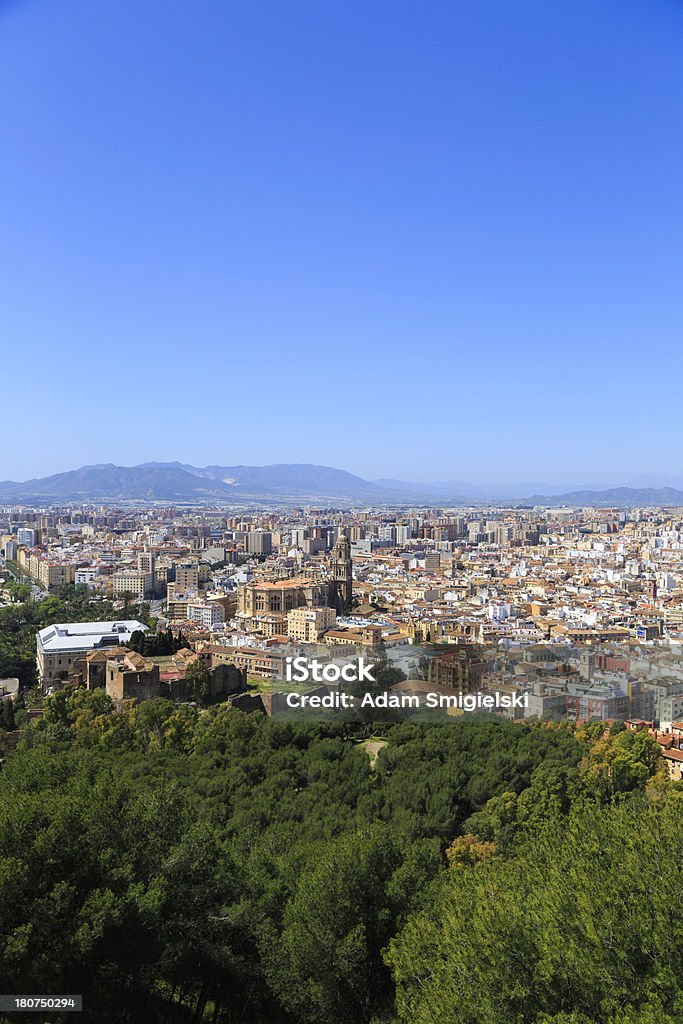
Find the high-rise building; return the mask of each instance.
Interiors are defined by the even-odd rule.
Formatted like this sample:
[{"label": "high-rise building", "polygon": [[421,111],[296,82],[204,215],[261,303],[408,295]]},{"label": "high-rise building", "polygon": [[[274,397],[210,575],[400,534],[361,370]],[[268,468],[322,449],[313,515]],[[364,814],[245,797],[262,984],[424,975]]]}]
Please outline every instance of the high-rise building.
[{"label": "high-rise building", "polygon": [[143,551],[138,554],[137,561],[137,565],[138,569],[144,572],[153,574],[155,570],[155,557],[153,552],[149,551]]},{"label": "high-rise building", "polygon": [[269,555],[272,551],[272,533],[262,530],[256,530],[248,534],[247,539],[247,549],[249,554],[260,555]]},{"label": "high-rise building", "polygon": [[197,590],[208,580],[210,573],[210,566],[204,562],[188,562],[186,563],[176,563],[174,567],[175,571],[175,583],[178,590],[185,590],[189,588]]}]

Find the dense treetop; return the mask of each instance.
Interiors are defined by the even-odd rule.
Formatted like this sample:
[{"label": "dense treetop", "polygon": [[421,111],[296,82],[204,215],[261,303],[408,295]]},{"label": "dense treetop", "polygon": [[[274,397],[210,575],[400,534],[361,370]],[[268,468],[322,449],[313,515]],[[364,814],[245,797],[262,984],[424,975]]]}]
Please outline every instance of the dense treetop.
[{"label": "dense treetop", "polygon": [[[649,738],[619,730],[605,739],[601,730],[514,724],[486,717],[436,723],[382,723],[383,746],[373,765],[361,742],[372,726],[328,723],[292,724],[219,706],[206,710],[159,700],[126,706],[116,715],[105,692],[66,689],[47,700],[43,717],[23,732],[19,749],[6,757],[0,776],[0,991],[83,991],[90,1020],[202,1020],[260,1022],[516,1021],[587,1020],[619,1022],[628,989],[647,1012],[678,995],[678,976],[671,951],[647,938],[643,916],[655,884],[658,920],[678,892],[676,872],[653,876],[654,838],[660,830],[668,864],[678,816],[677,789],[660,780],[658,754]],[[612,998],[600,992],[601,980],[611,985],[629,966]],[[622,873],[635,895],[617,898]],[[609,916],[599,893],[604,884],[610,900]],[[565,980],[558,987],[551,978],[562,968]],[[638,881],[642,858],[649,871]]]}]

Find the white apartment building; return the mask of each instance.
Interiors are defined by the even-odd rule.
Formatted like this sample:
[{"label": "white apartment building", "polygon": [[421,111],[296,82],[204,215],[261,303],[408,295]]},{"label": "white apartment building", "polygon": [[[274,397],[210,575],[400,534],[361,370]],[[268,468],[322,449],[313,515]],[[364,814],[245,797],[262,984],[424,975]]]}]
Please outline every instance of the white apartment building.
[{"label": "white apartment building", "polygon": [[325,607],[308,608],[304,607],[291,610],[287,615],[287,634],[290,638],[311,643],[317,642],[321,634],[335,625],[336,619],[336,613],[333,608]]},{"label": "white apartment building", "polygon": [[99,570],[95,567],[83,567],[75,570],[75,576],[74,581],[76,585],[90,585],[99,575]]},{"label": "white apartment building", "polygon": [[143,600],[154,593],[154,573],[135,568],[119,569],[113,574],[112,583],[114,597],[120,597],[127,593],[137,600]]},{"label": "white apartment building", "polygon": [[187,606],[187,619],[196,622],[205,628],[209,628],[215,625],[221,624],[225,622],[225,610],[222,604],[218,600],[206,601],[188,601]]}]

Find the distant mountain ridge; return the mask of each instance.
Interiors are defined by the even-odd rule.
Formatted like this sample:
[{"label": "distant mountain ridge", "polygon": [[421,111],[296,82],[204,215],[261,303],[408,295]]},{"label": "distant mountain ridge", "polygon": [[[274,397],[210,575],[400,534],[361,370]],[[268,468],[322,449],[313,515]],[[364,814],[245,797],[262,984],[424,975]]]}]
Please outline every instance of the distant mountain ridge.
[{"label": "distant mountain ridge", "polygon": [[574,488],[533,484],[503,485],[476,485],[461,481],[434,483],[414,483],[391,479],[369,481],[344,470],[312,464],[275,464],[261,467],[241,465],[197,467],[177,462],[150,462],[131,467],[124,467],[109,463],[93,465],[24,482],[0,481],[0,501],[17,502],[80,500],[186,501],[191,502],[220,501],[241,503],[257,500],[272,502],[332,501],[341,504],[510,504],[519,503],[549,506],[634,506],[683,505],[683,489],[671,486],[612,487],[597,485]]},{"label": "distant mountain ridge", "polygon": [[227,486],[214,482],[199,483],[199,477],[172,465],[149,467],[122,467],[111,464],[99,464],[19,483],[11,481],[0,482],[0,498],[6,499],[65,498],[80,498],[85,499],[118,497],[138,500],[196,496],[227,495],[231,492]]},{"label": "distant mountain ridge", "polygon": [[535,482],[525,482],[517,484],[474,484],[464,481],[454,481],[427,483],[417,483],[383,478],[372,481],[377,485],[398,491],[427,495],[433,498],[440,495],[444,498],[458,496],[478,500],[490,499],[497,500],[526,499],[535,494],[556,495],[582,490],[600,491],[608,488],[612,485],[602,483],[584,484],[565,484],[557,485]]},{"label": "distant mountain ridge", "polygon": [[369,502],[389,502],[397,500],[394,492],[377,486],[350,473],[330,467],[305,464],[283,464],[261,467],[239,466],[210,466],[201,468],[175,463],[148,463],[133,467],[123,467],[112,464],[98,464],[23,482],[0,481],[0,500],[15,501],[43,499],[114,500],[204,500],[212,498],[231,500],[259,498],[300,500],[304,498],[323,499],[365,500]]},{"label": "distant mountain ridge", "polygon": [[528,504],[552,506],[573,506],[618,507],[627,506],[640,507],[663,506],[676,506],[683,507],[683,490],[670,487],[652,488],[614,487],[602,491],[586,490],[575,491],[557,495],[533,495],[528,500]]}]

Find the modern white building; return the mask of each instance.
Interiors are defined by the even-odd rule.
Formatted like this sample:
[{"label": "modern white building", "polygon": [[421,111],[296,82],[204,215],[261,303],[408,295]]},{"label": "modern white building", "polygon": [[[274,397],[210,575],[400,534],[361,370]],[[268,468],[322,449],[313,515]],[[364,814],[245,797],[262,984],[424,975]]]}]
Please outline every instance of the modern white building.
[{"label": "modern white building", "polygon": [[99,569],[96,567],[82,567],[77,569],[76,568],[74,581],[76,585],[89,585],[99,576]]},{"label": "modern white building", "polygon": [[216,600],[198,601],[188,601],[187,608],[187,619],[196,622],[206,628],[226,622],[225,621],[225,610],[222,604]]},{"label": "modern white building", "polygon": [[66,672],[77,659],[92,651],[126,644],[135,631],[147,631],[147,626],[136,620],[119,620],[115,621],[56,624],[45,627],[36,634],[37,648],[37,665],[39,681],[44,688],[54,685],[62,672]]}]

